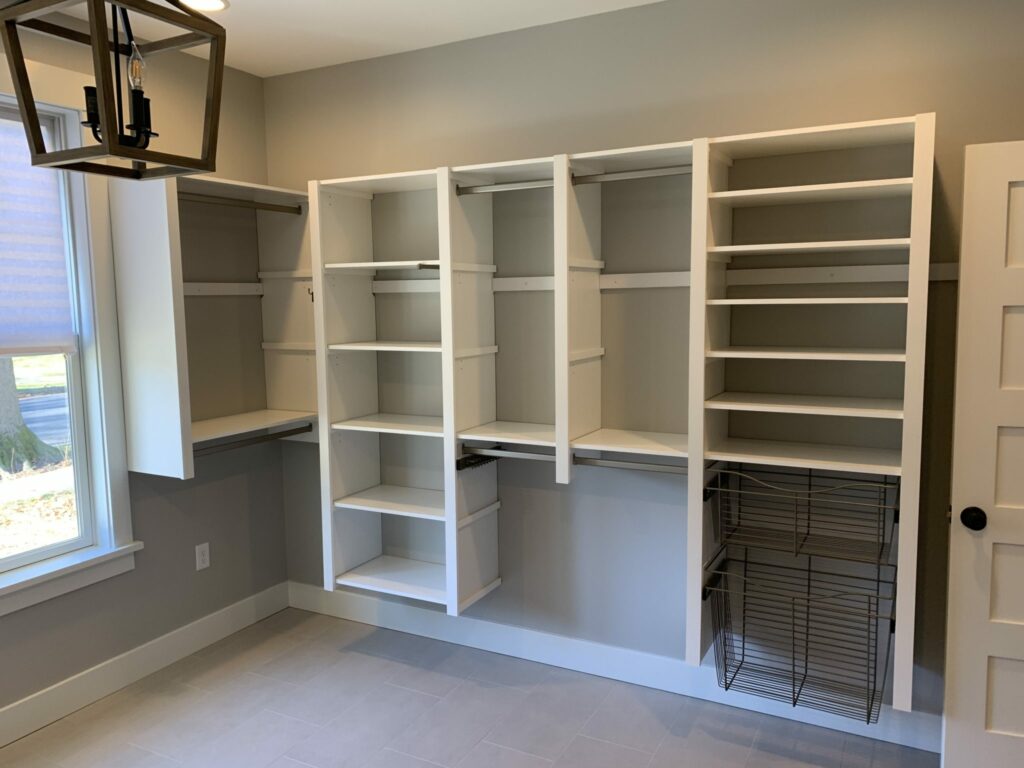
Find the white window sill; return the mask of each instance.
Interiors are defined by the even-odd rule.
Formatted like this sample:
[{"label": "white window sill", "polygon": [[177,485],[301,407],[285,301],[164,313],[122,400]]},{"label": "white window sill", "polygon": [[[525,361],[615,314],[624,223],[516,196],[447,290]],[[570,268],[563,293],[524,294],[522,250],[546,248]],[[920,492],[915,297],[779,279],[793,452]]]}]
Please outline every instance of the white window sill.
[{"label": "white window sill", "polygon": [[5,615],[118,575],[134,569],[134,553],[143,548],[143,542],[133,542],[117,547],[88,547],[0,574],[0,616]]}]

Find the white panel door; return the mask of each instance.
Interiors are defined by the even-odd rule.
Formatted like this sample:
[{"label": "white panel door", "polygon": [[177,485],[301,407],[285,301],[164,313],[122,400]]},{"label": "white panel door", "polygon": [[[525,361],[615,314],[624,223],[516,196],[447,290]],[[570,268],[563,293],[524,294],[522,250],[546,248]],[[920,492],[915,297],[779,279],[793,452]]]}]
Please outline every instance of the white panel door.
[{"label": "white panel door", "polygon": [[944,761],[945,768],[997,768],[1024,765],[1024,142],[972,146],[967,148],[959,305],[951,534]]}]

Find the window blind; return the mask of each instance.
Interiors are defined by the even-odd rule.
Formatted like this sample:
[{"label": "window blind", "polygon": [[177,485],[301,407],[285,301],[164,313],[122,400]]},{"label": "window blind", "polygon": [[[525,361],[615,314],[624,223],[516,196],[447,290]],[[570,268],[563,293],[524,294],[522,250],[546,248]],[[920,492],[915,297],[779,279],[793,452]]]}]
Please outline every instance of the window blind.
[{"label": "window blind", "polygon": [[21,121],[0,114],[0,355],[48,351],[72,351],[74,347],[74,329],[61,187],[58,173],[49,169],[33,168]]}]

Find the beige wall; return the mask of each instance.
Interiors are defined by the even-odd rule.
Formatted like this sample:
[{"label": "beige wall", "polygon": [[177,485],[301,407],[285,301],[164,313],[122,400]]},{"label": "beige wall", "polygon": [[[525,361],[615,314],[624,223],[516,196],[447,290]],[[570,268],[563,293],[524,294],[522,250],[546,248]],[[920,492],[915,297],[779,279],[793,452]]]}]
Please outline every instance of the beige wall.
[{"label": "beige wall", "polygon": [[[728,0],[672,0],[659,4],[378,59],[267,79],[265,87],[269,181],[297,187],[312,179],[490,161],[734,133],[898,116],[928,111],[937,112],[937,167],[933,232],[933,261],[957,260],[963,153],[965,144],[1024,138],[1024,104],[1020,90],[1024,51],[1018,39],[1024,24],[1024,3],[1014,0]],[[918,704],[934,711],[941,700],[955,306],[954,284],[933,285],[926,399],[926,440],[918,650]],[[529,622],[528,606],[515,619]],[[505,570],[519,568],[518,562],[504,562]]]}]

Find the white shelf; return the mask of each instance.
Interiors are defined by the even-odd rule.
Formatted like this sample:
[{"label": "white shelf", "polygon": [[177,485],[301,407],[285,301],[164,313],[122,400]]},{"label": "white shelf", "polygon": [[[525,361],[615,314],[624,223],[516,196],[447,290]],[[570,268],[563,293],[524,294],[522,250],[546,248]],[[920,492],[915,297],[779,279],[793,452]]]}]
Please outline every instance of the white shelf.
[{"label": "white shelf", "polygon": [[910,198],[913,184],[913,178],[894,178],[888,179],[769,188],[715,192],[709,194],[709,199],[733,207],[744,207],[874,199],[901,197]]},{"label": "white shelf", "polygon": [[191,428],[193,444],[268,429],[297,426],[315,421],[316,413],[284,410],[260,410],[193,422]]},{"label": "white shelf", "polygon": [[323,266],[326,271],[359,271],[364,272],[384,270],[413,270],[423,268],[440,267],[440,260],[414,260],[410,261],[387,261],[365,262],[340,262],[328,263]]},{"label": "white shelf", "polygon": [[808,468],[893,475],[901,475],[901,453],[897,450],[752,439],[727,438],[716,445],[711,445],[706,452],[706,458],[712,460],[745,462],[775,466]]},{"label": "white shelf", "polygon": [[287,271],[261,271],[257,273],[260,280],[279,279],[312,280],[312,270],[289,270]]},{"label": "white shelf", "polygon": [[709,139],[713,150],[733,159],[764,156],[777,156],[781,155],[906,143],[914,142],[916,122],[914,117],[870,121],[721,137]]},{"label": "white shelf", "polygon": [[749,411],[757,412],[844,416],[868,418],[903,419],[903,402],[898,399],[757,393],[732,392],[719,394],[705,402],[706,408],[714,410]]},{"label": "white shelf", "polygon": [[311,352],[315,351],[315,346],[313,342],[262,342],[262,349],[265,351],[274,351]]},{"label": "white shelf", "polygon": [[555,442],[554,426],[549,424],[540,424],[520,422],[496,421],[459,432],[458,438],[464,440],[486,440],[503,443],[510,443],[535,446],[554,446]]},{"label": "white shelf", "polygon": [[336,585],[354,587],[380,593],[398,596],[440,604],[446,604],[445,575],[445,565],[431,563],[386,555],[382,555],[337,577]]},{"label": "white shelf", "polygon": [[731,245],[715,246],[708,249],[708,253],[726,256],[743,255],[802,254],[871,251],[891,251],[908,250],[910,246],[910,238],[884,238],[882,239],[871,239],[778,243],[742,245]]},{"label": "white shelf", "polygon": [[611,429],[600,429],[572,441],[571,446],[578,449],[672,457],[687,457],[687,434],[650,432],[633,430]]},{"label": "white shelf", "polygon": [[444,491],[389,485],[378,485],[334,501],[335,508],[359,510],[410,517],[444,521]]},{"label": "white shelf", "polygon": [[332,351],[383,351],[406,352],[441,352],[441,342],[423,341],[367,341],[365,342],[353,342],[330,344],[328,348]]},{"label": "white shelf", "polygon": [[342,430],[384,433],[438,437],[442,436],[442,418],[438,416],[423,416],[396,414],[384,414],[379,413],[366,416],[333,423],[331,429]]},{"label": "white shelf", "polygon": [[908,303],[907,297],[826,297],[824,298],[749,298],[727,299],[709,299],[706,304],[713,306],[784,306],[817,305],[904,305]]},{"label": "white shelf", "polygon": [[183,295],[187,297],[210,296],[261,296],[265,293],[262,284],[258,282],[184,282],[183,287]]},{"label": "white shelf", "polygon": [[768,346],[740,346],[708,350],[706,354],[708,358],[773,359],[840,361],[904,362],[906,358],[905,352],[899,349],[867,348],[799,347]]}]

